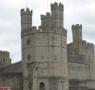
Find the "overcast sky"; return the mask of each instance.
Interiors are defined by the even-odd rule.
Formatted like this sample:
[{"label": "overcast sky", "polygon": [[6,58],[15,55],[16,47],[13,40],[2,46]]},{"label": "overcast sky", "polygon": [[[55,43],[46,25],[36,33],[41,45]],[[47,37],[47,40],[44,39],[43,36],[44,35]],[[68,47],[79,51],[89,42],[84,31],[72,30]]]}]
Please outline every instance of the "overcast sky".
[{"label": "overcast sky", "polygon": [[50,11],[50,4],[56,1],[58,2],[62,2],[63,3],[65,8],[64,13],[64,26],[67,30],[68,34],[68,42],[71,42],[72,40],[71,25],[74,24],[83,24],[83,39],[88,41],[89,42],[95,43],[95,0],[2,0],[0,3],[0,50],[6,50],[10,52],[11,54],[12,62],[15,62],[21,60],[21,46],[20,29],[20,13],[19,13],[21,8],[25,8],[28,7],[32,9],[33,11],[33,25],[39,26],[40,24],[40,14],[44,14],[48,11]]}]

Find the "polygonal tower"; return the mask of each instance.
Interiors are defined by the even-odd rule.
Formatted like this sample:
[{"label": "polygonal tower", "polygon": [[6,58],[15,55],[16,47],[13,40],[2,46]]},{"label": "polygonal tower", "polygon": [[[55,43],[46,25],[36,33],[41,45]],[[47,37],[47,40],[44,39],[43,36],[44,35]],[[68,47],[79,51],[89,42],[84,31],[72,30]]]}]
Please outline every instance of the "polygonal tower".
[{"label": "polygonal tower", "polygon": [[76,24],[77,25],[72,25],[72,32],[73,38],[73,42],[75,46],[80,46],[82,43],[82,25]]},{"label": "polygonal tower", "polygon": [[32,49],[30,44],[31,42],[31,36],[30,38],[31,34],[32,22],[32,10],[28,10],[30,9],[28,7],[25,11],[25,9],[21,9],[21,13],[20,11],[21,17],[21,43],[22,47],[21,45],[22,49],[22,56],[23,70],[23,90],[28,90],[28,88],[30,84],[31,82],[32,84],[32,81],[30,78],[31,81],[29,81],[29,77],[28,79],[29,75],[29,70],[28,68],[29,64],[28,66],[28,61],[32,60],[31,59],[32,50],[30,49]]},{"label": "polygonal tower", "polygon": [[21,30],[26,30],[31,28],[32,24],[32,11],[29,10],[29,8],[27,8],[26,11],[23,9],[21,9]]},{"label": "polygonal tower", "polygon": [[54,4],[51,4],[51,10],[52,20],[53,28],[63,28],[63,24],[64,26],[63,21],[63,14],[64,8],[63,4],[59,3],[59,4],[55,2]]},{"label": "polygonal tower", "polygon": [[[24,76],[23,74],[24,82],[24,86],[23,90],[64,90],[68,89],[68,84],[67,67],[67,33],[65,29],[64,31],[63,22],[63,4],[53,3],[55,4],[51,4],[51,13],[52,14],[48,13],[45,15],[41,15],[41,25],[37,31],[37,29],[36,27],[32,27],[31,22],[30,24],[31,18],[27,22],[29,23],[24,25],[26,26],[25,27],[23,26],[21,37],[22,39],[22,57]],[[30,16],[32,17],[31,11],[30,10],[26,11],[24,10],[25,13],[23,14],[23,10],[21,10],[21,17],[23,17],[23,15]],[[23,19],[25,19],[27,20],[27,18],[24,18],[20,20],[23,21]],[[27,15],[27,11],[29,14]],[[27,25],[27,29],[26,27]]]},{"label": "polygonal tower", "polygon": [[78,55],[80,54],[82,47],[82,25],[76,24],[77,25],[72,25],[72,29],[73,43],[74,53]]}]

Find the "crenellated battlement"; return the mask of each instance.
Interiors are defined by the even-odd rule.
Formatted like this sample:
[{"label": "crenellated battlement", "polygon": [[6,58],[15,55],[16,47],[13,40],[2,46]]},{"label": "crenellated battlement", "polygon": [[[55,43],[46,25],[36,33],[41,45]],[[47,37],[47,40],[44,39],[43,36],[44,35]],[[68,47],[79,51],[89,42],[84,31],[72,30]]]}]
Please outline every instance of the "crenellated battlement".
[{"label": "crenellated battlement", "polygon": [[71,29],[72,28],[73,41],[73,42],[76,48],[77,46],[77,48],[80,47],[82,44],[82,24],[75,24],[77,25],[72,25]]},{"label": "crenellated battlement", "polygon": [[46,17],[46,15],[41,15],[41,20],[45,19]]},{"label": "crenellated battlement", "polygon": [[54,4],[51,4],[51,10],[57,10],[55,9],[63,11],[63,4],[59,3],[59,5],[56,1]]},{"label": "crenellated battlement", "polygon": [[43,29],[50,28],[52,27],[52,18],[50,12],[47,12],[46,15],[41,15],[41,25]]},{"label": "crenellated battlement", "polygon": [[82,42],[82,46],[84,46],[84,48],[87,44],[87,43],[84,39]]},{"label": "crenellated battlement", "polygon": [[32,26],[32,10],[31,10],[28,8],[24,9],[21,9],[21,13],[20,11],[21,15],[21,30],[27,29],[27,30],[31,28]]},{"label": "crenellated battlement", "polygon": [[50,12],[47,12],[46,15],[48,17],[52,16],[51,15]]},{"label": "crenellated battlement", "polygon": [[45,30],[44,31],[40,25],[38,28],[35,26],[32,27],[32,28],[27,31],[26,29],[21,32],[22,33],[21,36],[22,34],[21,38],[22,37],[27,34],[31,34],[40,33],[50,33],[63,34],[65,36],[67,36],[67,30],[66,29],[62,30],[64,29],[58,29],[52,30],[54,29],[48,29],[48,28]]},{"label": "crenellated battlement", "polygon": [[32,31],[37,30],[37,26],[33,26],[32,29]]},{"label": "crenellated battlement", "polygon": [[32,10],[28,10],[30,9],[28,8],[24,9],[21,9],[21,15],[32,15]]},{"label": "crenellated battlement", "polygon": [[92,43],[86,42],[84,39],[82,42],[82,46],[85,47],[87,48],[85,49],[90,49],[94,50],[94,44]]},{"label": "crenellated battlement", "polygon": [[46,15],[41,15],[41,20],[46,19],[46,17],[50,17],[51,16],[50,12],[47,12]]},{"label": "crenellated battlement", "polygon": [[81,29],[82,29],[82,24],[75,24],[77,25],[72,25],[72,30]]},{"label": "crenellated battlement", "polygon": [[87,43],[87,48],[94,50],[94,44],[92,43]]},{"label": "crenellated battlement", "polygon": [[0,51],[0,54],[4,55],[8,55],[9,57],[9,52],[7,51]]}]

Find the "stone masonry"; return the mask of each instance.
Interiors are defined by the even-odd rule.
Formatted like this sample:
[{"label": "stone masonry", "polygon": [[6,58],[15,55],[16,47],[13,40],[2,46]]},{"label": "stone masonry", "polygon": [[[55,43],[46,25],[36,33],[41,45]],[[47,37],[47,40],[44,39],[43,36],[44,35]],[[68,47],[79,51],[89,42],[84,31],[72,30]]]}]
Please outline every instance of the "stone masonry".
[{"label": "stone masonry", "polygon": [[77,25],[72,25],[71,29],[72,29],[73,42],[68,44],[67,43],[67,32],[64,28],[64,6],[61,2],[59,4],[55,2],[56,3],[51,4],[51,13],[47,11],[46,15],[41,15],[41,25],[37,28],[36,26],[32,26],[32,19],[33,11],[28,8],[24,9],[21,9],[20,13],[21,17],[21,44],[22,60],[19,62],[12,64],[10,59],[9,52],[4,51],[4,52],[0,51],[0,87],[9,87],[13,90],[95,90],[95,58],[94,45],[91,43],[89,43],[82,39],[82,25],[76,24]]}]

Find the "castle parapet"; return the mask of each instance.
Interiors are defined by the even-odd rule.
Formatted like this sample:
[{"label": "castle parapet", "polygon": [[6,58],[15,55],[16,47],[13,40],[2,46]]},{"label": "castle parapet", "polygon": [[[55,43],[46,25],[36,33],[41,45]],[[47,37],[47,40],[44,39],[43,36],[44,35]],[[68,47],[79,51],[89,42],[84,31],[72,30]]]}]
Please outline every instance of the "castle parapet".
[{"label": "castle parapet", "polygon": [[44,31],[44,29],[52,27],[52,23],[51,14],[48,12],[47,11],[46,15],[41,15],[41,25],[43,29]]},{"label": "castle parapet", "polygon": [[81,29],[82,29],[82,24],[75,24],[77,25],[72,25],[72,30]]},{"label": "castle parapet", "polygon": [[50,17],[51,17],[51,16],[50,12],[47,12],[46,15],[41,15],[41,20],[45,20]]},{"label": "castle parapet", "polygon": [[21,9],[21,15],[27,15],[25,14],[29,15],[32,15],[32,10],[28,10],[30,9],[28,8],[24,9]]},{"label": "castle parapet", "polygon": [[41,15],[41,20],[46,19],[46,16],[45,15]]},{"label": "castle parapet", "polygon": [[46,16],[49,17],[51,16],[49,11],[48,13],[47,11]]},{"label": "castle parapet", "polygon": [[32,31],[37,30],[37,28],[38,27],[34,26],[32,27]]},{"label": "castle parapet", "polygon": [[29,28],[27,32],[26,28],[25,30],[22,30],[24,31],[20,33],[22,33],[21,36],[22,38],[23,36],[23,35],[35,33],[50,33],[63,34],[65,36],[67,36],[67,30],[66,29],[62,30],[64,29],[58,29],[60,28],[53,30],[55,29],[48,29],[48,28],[44,30],[43,30],[41,26],[38,27],[38,28],[35,26],[33,26],[30,30]]},{"label": "castle parapet", "polygon": [[51,10],[55,10],[56,9],[64,11],[63,10],[63,4],[59,3],[59,5],[56,1],[54,4],[51,4]]},{"label": "castle parapet", "polygon": [[94,44],[92,43],[87,43],[87,48],[94,50]]}]

